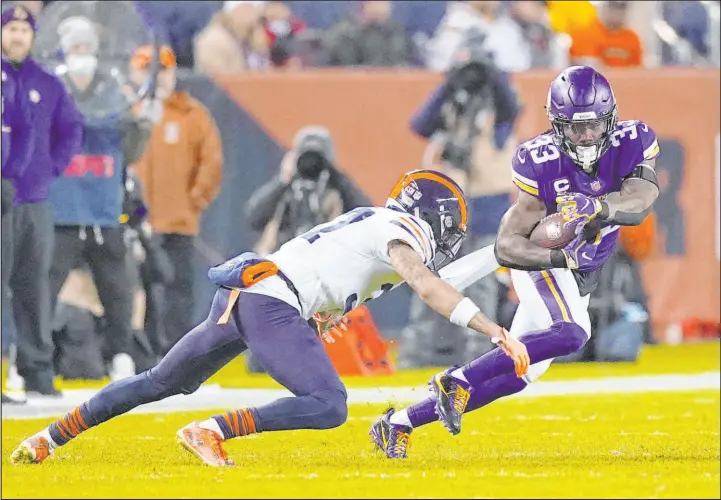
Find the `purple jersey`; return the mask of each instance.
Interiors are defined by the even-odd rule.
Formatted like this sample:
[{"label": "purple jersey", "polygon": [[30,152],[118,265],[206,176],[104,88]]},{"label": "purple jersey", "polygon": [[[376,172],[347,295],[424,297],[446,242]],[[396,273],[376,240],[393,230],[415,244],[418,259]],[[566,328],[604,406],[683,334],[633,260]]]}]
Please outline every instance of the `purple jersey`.
[{"label": "purple jersey", "polygon": [[[537,197],[545,203],[548,215],[556,212],[556,196],[566,193],[578,193],[601,199],[609,193],[620,191],[622,182],[631,174],[638,165],[659,155],[659,148],[655,132],[643,122],[635,120],[617,122],[615,130],[610,136],[611,146],[599,160],[596,175],[589,175],[576,165],[571,158],[561,152],[553,142],[553,133],[548,131],[519,146],[512,160],[512,181],[523,191]],[[587,272],[599,268],[612,253],[618,238],[618,225],[609,225],[601,229],[602,239],[595,257],[592,261],[581,265],[579,271]]]}]

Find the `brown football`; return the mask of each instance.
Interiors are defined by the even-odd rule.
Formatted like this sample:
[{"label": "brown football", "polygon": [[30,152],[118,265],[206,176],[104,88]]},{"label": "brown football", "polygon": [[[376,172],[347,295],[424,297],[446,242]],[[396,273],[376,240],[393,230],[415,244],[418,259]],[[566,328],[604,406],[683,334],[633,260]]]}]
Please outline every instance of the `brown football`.
[{"label": "brown football", "polygon": [[561,213],[554,213],[542,219],[533,230],[529,238],[532,243],[545,248],[562,248],[573,240],[575,236],[572,230],[568,229],[564,231],[563,217]]}]

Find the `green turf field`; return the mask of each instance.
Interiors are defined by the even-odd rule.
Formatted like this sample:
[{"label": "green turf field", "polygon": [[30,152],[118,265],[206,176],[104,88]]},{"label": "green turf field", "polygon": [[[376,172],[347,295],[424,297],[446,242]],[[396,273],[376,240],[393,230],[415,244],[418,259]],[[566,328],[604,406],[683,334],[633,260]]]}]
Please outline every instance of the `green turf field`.
[{"label": "green turf field", "polygon": [[348,497],[399,498],[540,497],[707,498],[719,497],[719,395],[717,391],[686,392],[504,400],[467,416],[462,434],[452,438],[438,423],[415,430],[411,438],[410,459],[391,461],[373,451],[366,432],[383,407],[355,405],[347,425],[335,430],[262,434],[229,442],[228,448],[238,467],[218,470],[201,465],[174,442],[175,430],[191,420],[205,417],[209,414],[178,413],[167,415],[128,415],[82,435],[39,466],[10,466],[6,459],[20,439],[50,422],[45,421],[2,421],[2,498],[171,498],[216,497],[239,498],[287,497],[314,498]]},{"label": "green turf field", "polygon": [[[411,437],[410,459],[393,462],[373,451],[366,431],[385,407],[377,405],[351,405],[348,423],[332,431],[301,431],[261,434],[231,441],[227,447],[238,467],[214,470],[199,463],[175,442],[175,431],[186,423],[218,412],[127,415],[87,432],[39,466],[11,466],[7,458],[20,441],[53,420],[2,420],[2,498],[279,498],[467,498],[510,497],[543,498],[720,498],[720,393],[716,390],[504,399],[465,417],[462,435],[453,438],[437,423],[416,430]],[[569,380],[600,377],[719,371],[719,342],[690,345],[646,347],[638,363],[554,365],[542,380]],[[265,376],[247,374],[241,361],[228,366],[210,381],[228,387],[278,387]],[[436,370],[417,370],[374,379],[344,378],[349,387],[422,385]],[[63,387],[93,387],[98,383],[62,382]]]},{"label": "green turf field", "polygon": [[[704,342],[696,344],[686,344],[675,346],[663,345],[645,346],[637,363],[593,363],[555,364],[543,377],[543,381],[568,380],[583,378],[591,378],[676,373],[696,373],[719,370],[721,366],[721,353],[718,342]],[[244,358],[240,357],[231,362],[208,381],[229,388],[280,388],[278,384],[265,375],[251,374],[246,371]],[[360,377],[343,377],[344,381],[348,387],[402,386],[423,385],[440,369],[432,369],[402,371],[392,375],[372,378]],[[58,381],[58,388],[99,388],[108,383],[108,379],[101,381]],[[6,372],[4,368],[3,378]]]}]

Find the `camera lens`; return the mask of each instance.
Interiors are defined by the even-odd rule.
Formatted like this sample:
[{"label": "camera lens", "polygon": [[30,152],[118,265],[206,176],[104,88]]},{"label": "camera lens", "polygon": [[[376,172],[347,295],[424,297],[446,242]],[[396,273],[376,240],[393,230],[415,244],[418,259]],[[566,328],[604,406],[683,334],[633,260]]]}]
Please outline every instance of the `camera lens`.
[{"label": "camera lens", "polygon": [[313,180],[317,179],[325,167],[325,160],[319,153],[311,151],[310,152],[306,152],[300,155],[297,161],[297,170],[300,177]]}]

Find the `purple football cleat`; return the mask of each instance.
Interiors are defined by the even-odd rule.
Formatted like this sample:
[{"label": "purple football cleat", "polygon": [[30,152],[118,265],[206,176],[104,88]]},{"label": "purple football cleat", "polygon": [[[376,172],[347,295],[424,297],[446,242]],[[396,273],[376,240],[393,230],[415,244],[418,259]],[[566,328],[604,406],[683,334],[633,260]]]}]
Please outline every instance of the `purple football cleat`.
[{"label": "purple football cleat", "polygon": [[407,449],[409,445],[410,435],[413,429],[407,426],[390,423],[390,416],[396,411],[391,407],[371,428],[369,432],[373,442],[379,449],[385,453],[388,458],[407,458]]},{"label": "purple football cleat", "polygon": [[451,367],[447,371],[439,373],[433,377],[429,383],[431,389],[437,397],[435,410],[441,421],[451,434],[456,435],[460,433],[461,429],[461,419],[464,412],[470,396],[470,385],[452,376],[451,373],[456,367]]}]

